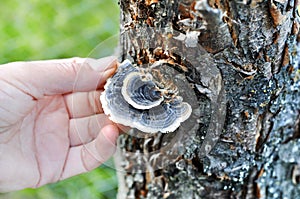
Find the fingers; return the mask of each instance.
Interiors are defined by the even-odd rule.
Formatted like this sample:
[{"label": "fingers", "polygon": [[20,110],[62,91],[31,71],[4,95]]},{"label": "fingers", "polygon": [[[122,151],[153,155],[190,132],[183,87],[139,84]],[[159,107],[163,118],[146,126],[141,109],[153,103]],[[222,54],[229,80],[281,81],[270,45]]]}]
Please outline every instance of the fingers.
[{"label": "fingers", "polygon": [[120,134],[126,133],[131,129],[133,129],[131,127],[122,125],[123,124],[116,124],[120,131]]},{"label": "fingers", "polygon": [[83,92],[96,90],[102,86],[105,82],[114,72],[117,66],[117,60],[113,57],[106,57],[98,60],[89,58],[85,59],[80,58],[66,59],[60,60],[49,61],[18,62],[2,65],[0,71],[1,77],[5,78],[10,83],[24,92],[29,94],[36,98],[42,97],[45,95],[49,95],[62,94],[79,91]]},{"label": "fingers", "polygon": [[70,118],[78,118],[85,117],[96,114],[103,113],[102,105],[101,105],[100,101],[100,97],[101,91],[93,91],[89,92],[79,92],[65,95],[64,97],[66,106],[68,110]]},{"label": "fingers", "polygon": [[108,125],[113,125],[113,123],[108,119],[106,115],[102,114],[99,114],[88,117],[73,119],[70,120],[69,129],[70,146],[76,146],[81,145],[87,143],[96,138],[100,131]]},{"label": "fingers", "polygon": [[75,175],[89,171],[97,167],[111,157],[115,151],[116,147],[115,143],[119,134],[118,128],[113,125],[108,125],[102,129],[100,133],[95,140],[87,144],[74,147],[71,147],[68,155],[66,161],[65,167],[61,176],[61,180]]},{"label": "fingers", "polygon": [[[89,142],[90,140],[95,138],[94,132],[98,133],[102,127],[108,124],[114,124],[108,118],[105,114],[100,114],[104,112],[103,111],[101,103],[99,99],[102,91],[93,91],[89,92],[80,92],[64,95],[65,103],[69,113],[70,121],[70,131],[71,145],[73,146]],[[123,125],[117,124],[118,127],[121,132],[126,132],[130,130],[130,128]]]}]

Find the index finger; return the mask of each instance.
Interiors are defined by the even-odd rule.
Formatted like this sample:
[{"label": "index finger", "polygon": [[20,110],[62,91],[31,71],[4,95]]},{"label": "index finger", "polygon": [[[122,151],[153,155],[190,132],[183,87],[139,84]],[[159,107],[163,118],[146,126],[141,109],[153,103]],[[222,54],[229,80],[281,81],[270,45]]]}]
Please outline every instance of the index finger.
[{"label": "index finger", "polygon": [[74,92],[84,92],[96,90],[102,87],[106,81],[115,71],[117,67],[117,61],[115,57],[108,57],[100,59],[93,59],[89,58],[85,59],[81,58],[75,58],[69,59],[40,61],[24,62],[18,62],[6,64],[0,67],[0,73],[2,78],[14,86],[36,98],[39,98],[48,95],[62,94]]}]

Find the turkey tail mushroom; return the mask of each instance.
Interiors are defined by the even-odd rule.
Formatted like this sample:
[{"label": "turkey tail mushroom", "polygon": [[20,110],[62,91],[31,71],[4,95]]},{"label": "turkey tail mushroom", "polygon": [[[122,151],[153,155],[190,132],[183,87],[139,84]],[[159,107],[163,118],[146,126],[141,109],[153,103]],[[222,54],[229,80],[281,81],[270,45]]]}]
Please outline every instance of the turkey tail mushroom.
[{"label": "turkey tail mushroom", "polygon": [[[180,125],[183,122],[189,118],[192,112],[192,108],[188,103],[184,102],[182,98],[177,91],[167,90],[172,87],[160,82],[170,82],[171,78],[164,79],[160,79],[164,75],[157,76],[152,73],[153,67],[145,69],[135,67],[127,60],[126,60],[120,64],[116,73],[108,80],[100,97],[103,109],[105,114],[108,115],[113,122],[134,128],[146,133],[152,133],[161,132],[163,133],[175,131]],[[155,72],[159,71],[159,68],[155,68]]]}]

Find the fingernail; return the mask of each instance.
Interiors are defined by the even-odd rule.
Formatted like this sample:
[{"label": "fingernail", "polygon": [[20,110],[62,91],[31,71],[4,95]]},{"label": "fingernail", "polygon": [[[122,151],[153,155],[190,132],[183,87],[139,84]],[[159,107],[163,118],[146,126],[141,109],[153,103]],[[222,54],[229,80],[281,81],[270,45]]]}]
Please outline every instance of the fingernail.
[{"label": "fingernail", "polygon": [[92,59],[88,60],[88,63],[93,70],[100,72],[108,70],[111,68],[115,68],[117,64],[117,60],[116,57],[110,56],[108,57],[107,57],[99,59]]},{"label": "fingernail", "polygon": [[111,68],[109,69],[104,71],[103,73],[103,77],[107,79],[108,78],[110,77],[115,73],[116,69],[117,68]]}]

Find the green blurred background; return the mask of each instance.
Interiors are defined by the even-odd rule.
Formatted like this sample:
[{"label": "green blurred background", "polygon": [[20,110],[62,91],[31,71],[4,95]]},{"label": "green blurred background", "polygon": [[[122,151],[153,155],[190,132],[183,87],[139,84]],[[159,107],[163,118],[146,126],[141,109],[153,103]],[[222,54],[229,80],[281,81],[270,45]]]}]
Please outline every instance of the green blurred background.
[{"label": "green blurred background", "polygon": [[[52,59],[74,57],[101,57],[106,56],[114,52],[117,44],[119,25],[119,7],[116,0],[30,0],[23,1],[17,0],[2,0],[0,8],[0,64],[14,61]],[[60,199],[66,198],[79,199],[110,199],[116,197],[117,187],[117,181],[112,159],[99,168],[91,172],[74,177],[58,183],[47,185],[35,190],[31,189],[5,194],[0,194],[0,199]],[[98,44],[100,45],[95,49]]]},{"label": "green blurred background", "polygon": [[30,60],[47,59],[71,57],[76,56],[85,57],[100,43],[113,35],[117,34],[119,27],[119,7],[116,0],[31,0],[22,1],[18,0],[2,0],[0,10],[0,56],[0,64],[18,60]]}]

